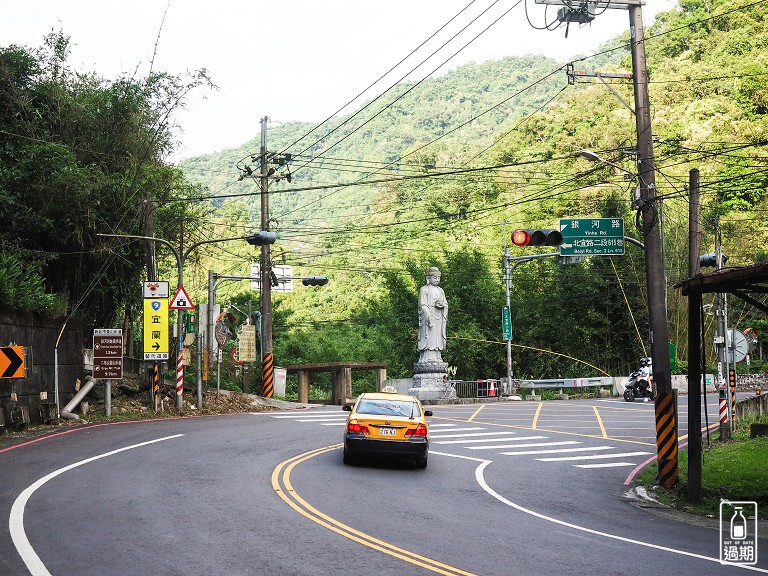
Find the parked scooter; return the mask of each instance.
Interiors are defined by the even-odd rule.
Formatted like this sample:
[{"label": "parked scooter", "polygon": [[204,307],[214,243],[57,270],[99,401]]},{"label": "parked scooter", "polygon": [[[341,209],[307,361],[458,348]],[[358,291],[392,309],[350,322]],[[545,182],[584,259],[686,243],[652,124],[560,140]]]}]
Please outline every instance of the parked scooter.
[{"label": "parked scooter", "polygon": [[652,400],[654,397],[653,387],[649,381],[649,376],[652,372],[650,358],[642,358],[640,361],[640,369],[631,373],[625,388],[623,396],[625,401],[631,402],[638,398],[643,398],[644,401]]}]

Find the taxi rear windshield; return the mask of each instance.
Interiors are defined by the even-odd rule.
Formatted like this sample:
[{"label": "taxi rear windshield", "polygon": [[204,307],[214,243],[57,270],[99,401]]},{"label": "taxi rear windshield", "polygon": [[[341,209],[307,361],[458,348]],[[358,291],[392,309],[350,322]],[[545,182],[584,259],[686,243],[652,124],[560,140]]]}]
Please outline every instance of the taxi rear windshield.
[{"label": "taxi rear windshield", "polygon": [[357,414],[375,415],[399,416],[408,417],[421,417],[421,411],[419,406],[416,402],[392,400],[368,400],[364,399],[360,401],[356,410]]}]

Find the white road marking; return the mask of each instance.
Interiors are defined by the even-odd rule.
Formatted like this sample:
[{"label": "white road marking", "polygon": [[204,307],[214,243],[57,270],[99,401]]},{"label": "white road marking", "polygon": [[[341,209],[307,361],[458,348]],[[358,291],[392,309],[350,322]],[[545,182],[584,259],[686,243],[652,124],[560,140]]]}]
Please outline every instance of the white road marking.
[{"label": "white road marking", "polygon": [[50,480],[68,471],[88,463],[126,451],[132,449],[183,436],[182,433],[132,445],[79,461],[49,473],[25,489],[16,499],[11,509],[9,524],[10,534],[18,552],[32,576],[52,576],[49,572],[29,542],[24,529],[24,512],[26,504],[34,492]]},{"label": "white road marking", "polygon": [[346,417],[342,418],[338,417],[331,417],[329,418],[325,418],[303,419],[297,419],[296,422],[327,422],[331,421],[336,422],[344,422],[346,419]]},{"label": "white road marking", "polygon": [[621,467],[634,466],[637,464],[626,462],[612,462],[610,463],[606,463],[584,464],[574,464],[573,467],[584,468],[600,468]]},{"label": "white road marking", "polygon": [[560,461],[585,460],[604,459],[645,455],[651,454],[651,452],[637,451],[639,452],[615,453],[610,454],[590,455],[569,456],[563,457],[554,457],[542,458],[536,459],[543,462]]},{"label": "white road marking", "polygon": [[455,444],[478,443],[503,442],[514,440],[520,441],[525,440],[531,440],[546,439],[546,436],[534,436],[512,437],[505,437],[495,438],[465,439],[467,440],[455,440],[433,441],[436,444]]},{"label": "white road marking", "polygon": [[322,413],[310,414],[305,413],[293,414],[289,413],[285,413],[269,414],[270,417],[280,419],[288,419],[309,418],[311,419],[337,417],[342,417],[346,418],[347,414],[345,413],[331,413],[326,412]]},{"label": "white road marking", "polygon": [[466,428],[452,429],[444,432],[450,432],[450,434],[444,434],[443,431],[438,431],[436,437],[456,437],[465,435],[468,436],[491,435],[509,434],[509,432],[492,432],[480,433],[464,434],[465,432],[479,430],[484,430],[487,428],[481,427],[468,427]]},{"label": "white road marking", "polygon": [[583,451],[594,450],[605,450],[612,449],[612,446],[599,446],[595,447],[591,447],[569,448],[546,450],[515,451],[513,452],[501,452],[500,454],[512,456],[519,455],[529,455],[553,453],[563,453]]},{"label": "white road marking", "polygon": [[[488,485],[484,477],[484,469],[493,462],[485,459],[476,469],[475,476],[478,483],[486,492],[500,502],[517,510],[545,521],[551,522],[568,528],[606,538],[628,543],[639,546],[663,551],[720,564],[720,558],[706,556],[682,550],[641,541],[584,527],[574,524],[530,510],[503,497]],[[767,574],[768,570],[748,565],[733,565],[734,567]],[[441,455],[454,456],[448,454]]]},{"label": "white road marking", "polygon": [[[544,442],[532,443],[512,444],[500,446],[484,446],[466,447],[470,450],[481,450],[515,448],[524,448],[537,447],[570,445],[581,444],[577,441],[557,441],[555,442]],[[508,455],[511,453],[503,453]]]}]

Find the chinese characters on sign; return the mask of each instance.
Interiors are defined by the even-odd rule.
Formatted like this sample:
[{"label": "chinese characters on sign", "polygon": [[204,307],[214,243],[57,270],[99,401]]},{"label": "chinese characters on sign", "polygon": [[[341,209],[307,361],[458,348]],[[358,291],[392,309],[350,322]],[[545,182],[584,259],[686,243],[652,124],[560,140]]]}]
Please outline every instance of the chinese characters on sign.
[{"label": "chinese characters on sign", "polygon": [[123,340],[122,329],[94,329],[93,342],[93,379],[122,379],[123,375]]},{"label": "chinese characters on sign", "polygon": [[563,239],[560,249],[561,256],[612,255],[623,255],[625,243],[624,238],[624,220],[620,218],[584,218],[580,219],[560,219],[560,229]]},{"label": "chinese characters on sign", "polygon": [[168,309],[168,298],[156,299],[144,298],[144,360],[167,360],[169,356]]},{"label": "chinese characters on sign", "polygon": [[256,359],[256,330],[254,325],[243,325],[241,331],[238,336],[238,346],[239,360],[242,362],[254,362]]},{"label": "chinese characters on sign", "polygon": [[753,501],[730,501],[722,500],[720,504],[720,560],[722,564],[753,565],[757,563],[758,545],[757,522],[757,503]]}]

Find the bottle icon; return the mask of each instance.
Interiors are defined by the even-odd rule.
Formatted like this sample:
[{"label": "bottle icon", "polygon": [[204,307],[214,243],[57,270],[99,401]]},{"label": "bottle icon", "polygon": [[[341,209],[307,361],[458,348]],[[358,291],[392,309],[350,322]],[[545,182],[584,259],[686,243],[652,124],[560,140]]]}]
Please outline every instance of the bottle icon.
[{"label": "bottle icon", "polygon": [[738,540],[746,539],[747,535],[746,529],[747,525],[746,519],[742,512],[742,508],[737,506],[738,507],[734,507],[735,511],[730,523],[730,533],[731,539]]}]

